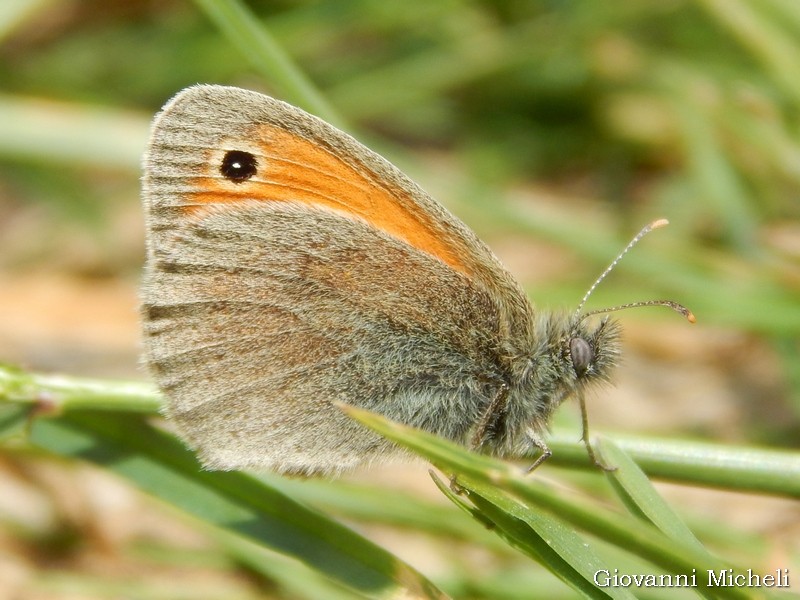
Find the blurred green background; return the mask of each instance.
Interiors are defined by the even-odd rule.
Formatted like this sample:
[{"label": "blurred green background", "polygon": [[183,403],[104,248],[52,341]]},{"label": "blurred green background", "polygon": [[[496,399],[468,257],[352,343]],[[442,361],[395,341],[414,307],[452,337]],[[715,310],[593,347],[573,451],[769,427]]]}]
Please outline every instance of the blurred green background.
[{"label": "blurred green background", "polygon": [[[394,161],[485,238],[541,307],[575,306],[593,279],[641,226],[657,217],[669,217],[672,227],[649,236],[593,295],[592,308],[664,296],[689,305],[700,320],[693,328],[668,311],[640,310],[619,315],[626,326],[626,358],[616,387],[589,401],[594,427],[779,447],[800,447],[800,60],[800,4],[792,0],[544,1],[283,1],[247,4],[355,135]],[[253,88],[302,105],[291,84],[259,62],[257,51],[226,37],[209,17],[208,2],[16,0],[0,5],[0,359],[33,369],[96,376],[146,377],[139,364],[136,288],[143,257],[143,227],[138,194],[139,162],[151,116],[175,91],[199,81]],[[91,572],[99,563],[129,573],[105,551],[128,552],[128,542],[164,528],[162,521],[145,532],[118,527],[120,508],[133,511],[141,500],[105,481],[93,499],[94,474],[10,454],[0,459],[9,492],[0,503],[0,551],[18,556],[0,571],[0,583],[29,579],[52,566]],[[797,553],[798,507],[736,496],[720,515],[720,493],[694,498],[696,514],[741,520],[766,538],[764,553]],[[216,564],[214,584],[250,598],[250,584]],[[194,533],[164,517],[177,540],[190,546]],[[448,573],[455,567],[422,551],[420,560]],[[558,423],[572,428],[578,420],[567,408]]]}]

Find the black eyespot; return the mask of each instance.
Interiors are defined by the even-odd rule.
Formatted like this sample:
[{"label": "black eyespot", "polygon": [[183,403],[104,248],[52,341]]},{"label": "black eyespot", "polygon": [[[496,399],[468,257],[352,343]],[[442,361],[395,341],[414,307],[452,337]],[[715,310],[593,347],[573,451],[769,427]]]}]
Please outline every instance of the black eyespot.
[{"label": "black eyespot", "polygon": [[220,171],[223,176],[234,183],[241,183],[253,177],[257,172],[258,163],[255,157],[250,152],[235,150],[231,150],[226,152],[220,167]]},{"label": "black eyespot", "polygon": [[594,353],[589,343],[583,338],[575,337],[570,340],[570,353],[574,370],[579,377],[585,374],[591,363],[594,358]]}]

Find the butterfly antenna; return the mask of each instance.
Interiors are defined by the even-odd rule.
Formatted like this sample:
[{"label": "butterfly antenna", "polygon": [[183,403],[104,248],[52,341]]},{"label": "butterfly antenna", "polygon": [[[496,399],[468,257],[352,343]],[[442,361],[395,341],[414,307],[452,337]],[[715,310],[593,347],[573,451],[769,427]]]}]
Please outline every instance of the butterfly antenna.
[{"label": "butterfly antenna", "polygon": [[[658,219],[645,226],[628,244],[594,282],[585,294],[579,304],[575,313],[576,317],[580,315],[582,310],[590,296],[598,286],[616,266],[625,255],[646,235],[655,229],[662,228],[670,222],[666,219]],[[584,314],[583,318],[591,315],[616,311],[630,308],[646,306],[666,306],[681,314],[693,323],[697,320],[689,309],[675,302],[667,300],[650,300],[652,301],[635,302],[604,309],[595,310]]]},{"label": "butterfly antenna", "polygon": [[676,302],[668,300],[651,300],[628,303],[608,308],[594,310],[583,314],[582,318],[597,314],[608,313],[631,308],[653,306],[665,306],[684,316],[690,323],[696,323],[696,318],[690,309]]}]

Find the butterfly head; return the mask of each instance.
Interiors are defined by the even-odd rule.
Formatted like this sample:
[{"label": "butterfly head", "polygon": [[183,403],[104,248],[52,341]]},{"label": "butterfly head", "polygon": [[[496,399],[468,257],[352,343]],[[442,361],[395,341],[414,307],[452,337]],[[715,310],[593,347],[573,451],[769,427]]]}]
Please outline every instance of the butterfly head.
[{"label": "butterfly head", "polygon": [[585,319],[580,319],[570,327],[570,333],[562,348],[562,355],[570,363],[576,382],[589,382],[595,380],[607,380],[620,354],[620,327],[618,321],[605,317],[596,326],[589,325]]},{"label": "butterfly head", "polygon": [[[653,230],[669,224],[665,218],[653,222],[644,227],[619,254],[589,288],[571,317],[568,329],[570,333],[564,345],[563,355],[569,358],[577,382],[587,382],[599,379],[608,379],[609,372],[620,353],[619,346],[620,328],[616,321],[610,320],[607,313],[632,308],[647,306],[666,306],[685,316],[691,322],[695,322],[695,318],[691,311],[682,305],[669,300],[654,300],[634,302],[607,308],[583,312],[584,305],[596,288],[614,268],[621,259],[646,235]],[[589,326],[591,315],[606,314],[597,326]]]},{"label": "butterfly head", "polygon": [[[608,317],[608,313],[630,308],[649,306],[665,306],[682,314],[691,322],[695,321],[694,315],[684,306],[669,300],[654,300],[635,302],[603,309],[584,312],[584,305],[598,285],[605,279],[624,255],[648,233],[667,224],[663,219],[651,223],[639,232],[592,285],[582,299],[576,311],[570,315],[541,313],[534,337],[537,342],[531,352],[519,362],[524,363],[519,380],[519,389],[526,397],[534,399],[531,404],[536,425],[546,424],[555,408],[568,397],[578,397],[583,402],[584,391],[596,382],[608,381],[621,353],[620,348],[621,327],[617,321]],[[603,315],[599,322],[590,317]]]}]

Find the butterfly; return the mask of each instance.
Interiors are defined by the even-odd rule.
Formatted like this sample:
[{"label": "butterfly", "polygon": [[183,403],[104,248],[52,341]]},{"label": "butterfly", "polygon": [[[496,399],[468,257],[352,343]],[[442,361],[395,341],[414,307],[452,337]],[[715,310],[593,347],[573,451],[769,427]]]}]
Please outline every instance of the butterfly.
[{"label": "butterfly", "polygon": [[[584,417],[584,439],[593,460],[583,398],[588,388],[608,379],[620,355],[620,326],[607,316],[596,322],[588,316],[630,306],[665,304],[694,319],[688,309],[669,301],[640,302],[601,311],[581,312],[587,297],[609,270],[590,289],[577,311],[537,311],[511,274],[472,231],[389,162],[329,124],[293,106],[261,94],[232,87],[197,85],[179,92],[155,118],[144,162],[143,195],[147,236],[147,256],[141,292],[145,361],[168,402],[168,415],[208,469],[262,468],[301,475],[332,474],[399,454],[395,445],[346,416],[334,403],[351,404],[499,457],[520,456],[539,449],[535,467],[551,454],[543,438],[554,411],[567,397],[579,398]],[[658,220],[644,229],[612,265],[648,231],[665,223]]]}]

